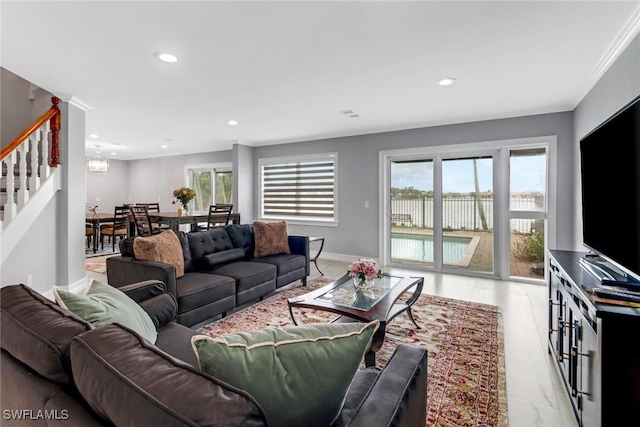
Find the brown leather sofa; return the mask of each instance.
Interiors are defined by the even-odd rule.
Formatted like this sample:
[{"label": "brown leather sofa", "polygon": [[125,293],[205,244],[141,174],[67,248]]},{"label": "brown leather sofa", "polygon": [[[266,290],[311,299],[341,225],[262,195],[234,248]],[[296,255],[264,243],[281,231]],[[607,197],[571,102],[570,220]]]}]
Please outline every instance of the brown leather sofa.
[{"label": "brown leather sofa", "polygon": [[259,257],[253,257],[255,240],[252,224],[233,224],[208,230],[188,233],[179,232],[178,237],[181,242],[186,274],[177,278],[175,266],[165,263],[135,259],[132,238],[122,241],[120,245],[121,255],[107,258],[106,263],[108,284],[117,287],[140,281],[155,279],[165,283],[169,293],[175,297],[178,304],[177,322],[187,326],[194,326],[243,305],[258,300],[279,288],[300,279],[304,285],[309,274],[309,244],[307,236],[288,236],[290,254],[278,254]]},{"label": "brown leather sofa", "polygon": [[[189,341],[197,332],[175,322],[177,311],[175,299],[165,291],[165,284],[157,281],[148,281],[119,287],[148,312],[158,330],[157,342],[153,345],[133,332],[117,324],[95,328],[24,285],[6,286],[0,289],[1,315],[1,403],[3,427],[24,426],[134,426],[138,427],[197,426],[265,426],[266,422],[259,404],[246,392],[223,383],[200,371]],[[401,344],[383,369],[369,368],[358,371],[345,400],[343,408],[333,426],[412,426],[425,426],[427,350]]]}]

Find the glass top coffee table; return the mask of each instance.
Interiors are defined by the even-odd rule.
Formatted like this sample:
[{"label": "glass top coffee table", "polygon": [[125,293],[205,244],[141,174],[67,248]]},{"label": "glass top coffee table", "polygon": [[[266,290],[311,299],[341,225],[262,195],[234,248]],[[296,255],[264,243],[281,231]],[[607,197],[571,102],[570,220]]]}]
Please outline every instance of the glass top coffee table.
[{"label": "glass top coffee table", "polygon": [[[339,316],[331,322],[369,322],[375,320],[380,320],[380,327],[374,335],[371,347],[365,356],[365,366],[375,366],[375,354],[383,344],[386,324],[400,314],[406,311],[410,319],[416,327],[420,328],[415,321],[411,311],[411,307],[421,294],[424,281],[423,277],[403,277],[384,274],[382,278],[376,280],[372,286],[364,290],[356,290],[352,278],[346,275],[329,284],[309,293],[296,297],[287,300],[292,321],[297,325],[293,312],[293,308],[308,308],[332,312]],[[406,300],[398,301],[401,296],[413,288],[413,292]]]}]

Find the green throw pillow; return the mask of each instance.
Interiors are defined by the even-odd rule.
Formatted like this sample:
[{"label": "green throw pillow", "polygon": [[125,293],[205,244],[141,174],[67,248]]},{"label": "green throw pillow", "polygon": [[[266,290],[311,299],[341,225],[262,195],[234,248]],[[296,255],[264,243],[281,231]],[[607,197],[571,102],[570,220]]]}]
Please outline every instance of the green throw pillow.
[{"label": "green throw pillow", "polygon": [[69,310],[84,320],[96,327],[114,323],[118,323],[134,331],[154,344],[158,335],[151,317],[134,301],[123,292],[112,286],[92,279],[91,284],[80,293],[69,292],[58,287],[53,288],[55,299],[58,305]]},{"label": "green throw pillow", "polygon": [[271,328],[213,338],[202,335],[193,336],[192,342],[201,370],[252,395],[263,409],[269,425],[273,427],[289,426],[324,427],[331,425],[340,413],[347,391],[379,324],[378,320],[367,324],[359,323],[312,324],[293,327]]}]

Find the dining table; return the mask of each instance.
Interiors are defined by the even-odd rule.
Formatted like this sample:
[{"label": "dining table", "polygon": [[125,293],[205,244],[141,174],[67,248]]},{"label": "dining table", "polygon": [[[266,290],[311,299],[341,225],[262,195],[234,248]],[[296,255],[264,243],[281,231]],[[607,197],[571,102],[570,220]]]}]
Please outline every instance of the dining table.
[{"label": "dining table", "polygon": [[[181,224],[190,224],[193,231],[197,228],[198,223],[207,223],[208,219],[208,212],[194,212],[190,213],[166,212],[149,212],[149,217],[151,221],[161,224],[167,224],[173,230],[177,232]],[[92,230],[92,239],[93,245],[92,249],[94,254],[98,251],[100,234],[100,225],[114,221],[114,213],[98,213],[94,214],[90,213],[85,216],[86,223],[91,224]],[[231,213],[229,220],[234,224],[240,224],[240,213]],[[213,219],[223,222],[226,220],[227,213],[212,214]],[[129,226],[129,236],[135,236],[135,224],[131,218]]]},{"label": "dining table", "polygon": [[98,243],[100,235],[100,227],[101,223],[106,223],[113,222],[115,218],[113,213],[87,213],[86,216],[86,224],[91,224],[92,230],[93,253],[95,254],[98,249]]},{"label": "dining table", "polygon": [[[149,212],[149,217],[152,222],[160,224],[167,224],[173,230],[177,232],[181,224],[191,224],[191,230],[196,230],[199,223],[207,223],[210,213],[197,211],[191,212],[185,212],[179,213],[174,211],[172,212]],[[223,213],[219,214],[212,214],[212,219],[222,222],[226,222],[227,213]],[[231,213],[229,220],[234,224],[240,224],[240,213]]]}]

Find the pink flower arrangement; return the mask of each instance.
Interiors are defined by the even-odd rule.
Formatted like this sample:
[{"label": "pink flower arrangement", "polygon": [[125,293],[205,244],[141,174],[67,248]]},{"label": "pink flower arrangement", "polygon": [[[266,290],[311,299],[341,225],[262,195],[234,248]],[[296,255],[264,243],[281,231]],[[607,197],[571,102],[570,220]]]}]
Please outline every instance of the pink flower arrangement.
[{"label": "pink flower arrangement", "polygon": [[102,212],[102,208],[100,206],[96,205],[94,206],[90,206],[88,207],[88,211],[94,214],[96,214]]},{"label": "pink flower arrangement", "polygon": [[360,281],[370,281],[374,279],[382,277],[382,271],[376,261],[370,258],[362,258],[357,261],[352,262],[348,269],[348,275],[351,277],[356,277],[360,279]]}]

